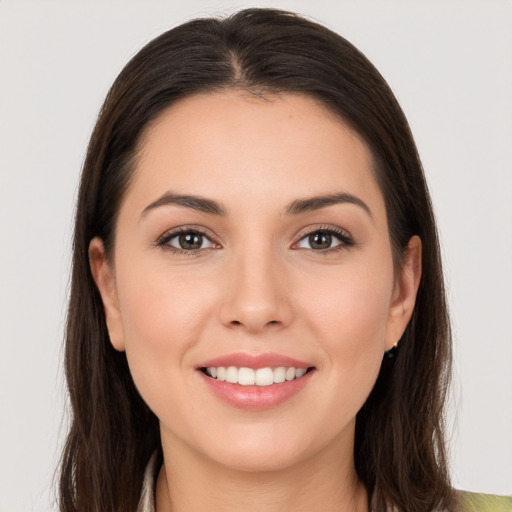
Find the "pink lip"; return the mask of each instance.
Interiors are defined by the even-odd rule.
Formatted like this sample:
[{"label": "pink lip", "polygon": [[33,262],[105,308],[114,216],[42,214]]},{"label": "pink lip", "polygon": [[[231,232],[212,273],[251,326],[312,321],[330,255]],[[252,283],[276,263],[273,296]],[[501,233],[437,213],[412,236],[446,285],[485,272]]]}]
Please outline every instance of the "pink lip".
[{"label": "pink lip", "polygon": [[273,368],[282,367],[290,368],[290,367],[307,369],[315,366],[309,363],[275,353],[267,353],[255,355],[244,353],[233,353],[205,361],[196,367],[199,375],[208,388],[214,395],[233,407],[250,410],[262,410],[276,407],[293,397],[303,389],[316,371],[310,371],[300,378],[268,386],[244,386],[214,379],[205,374],[201,369],[209,367],[246,367],[254,369],[269,367]]},{"label": "pink lip", "polygon": [[206,361],[198,365],[197,368],[218,367],[223,367],[234,366],[239,368],[244,367],[255,369],[270,367],[274,368],[279,367],[290,367],[307,369],[313,366],[312,364],[275,353],[266,353],[255,355],[244,353],[232,353]]},{"label": "pink lip", "polygon": [[268,386],[244,386],[217,380],[208,376],[202,372],[198,371],[199,375],[210,390],[215,395],[223,401],[232,406],[237,408],[249,410],[263,410],[277,407],[297,394],[304,388],[316,371],[307,372],[304,376],[294,380]]}]

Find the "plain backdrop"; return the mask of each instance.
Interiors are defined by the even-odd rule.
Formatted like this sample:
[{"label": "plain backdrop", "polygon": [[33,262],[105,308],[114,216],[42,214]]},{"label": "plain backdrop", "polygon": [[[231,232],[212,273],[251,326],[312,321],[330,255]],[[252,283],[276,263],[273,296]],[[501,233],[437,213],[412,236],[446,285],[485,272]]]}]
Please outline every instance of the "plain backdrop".
[{"label": "plain backdrop", "polygon": [[161,32],[192,17],[224,13],[252,5],[281,7],[311,16],[345,36],[371,59],[391,85],[409,120],[422,157],[438,217],[453,321],[456,355],[455,380],[449,417],[453,477],[456,487],[512,495],[512,155],[512,2],[493,0],[325,1],[313,0],[244,2],[193,0],[185,2],[159,1],[0,1],[0,512],[56,511],[51,483],[66,429],[66,395],[62,369],[62,337],[67,295],[73,211],[79,173],[89,135],[105,93],[124,64],[142,45]]}]

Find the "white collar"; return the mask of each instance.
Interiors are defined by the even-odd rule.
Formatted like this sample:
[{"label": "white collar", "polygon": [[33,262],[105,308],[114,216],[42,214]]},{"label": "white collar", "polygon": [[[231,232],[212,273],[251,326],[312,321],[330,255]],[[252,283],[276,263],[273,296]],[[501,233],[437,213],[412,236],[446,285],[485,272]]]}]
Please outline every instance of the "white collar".
[{"label": "white collar", "polygon": [[157,451],[152,456],[145,470],[142,491],[141,496],[137,510],[137,512],[155,512],[155,503],[154,499],[155,489],[155,479],[157,471],[156,465],[157,457]]}]

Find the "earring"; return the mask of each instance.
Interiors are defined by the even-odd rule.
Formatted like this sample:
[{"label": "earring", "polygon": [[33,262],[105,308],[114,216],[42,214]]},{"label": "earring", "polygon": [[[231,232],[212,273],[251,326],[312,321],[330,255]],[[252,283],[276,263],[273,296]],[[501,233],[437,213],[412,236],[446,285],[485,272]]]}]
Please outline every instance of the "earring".
[{"label": "earring", "polygon": [[396,342],[392,348],[386,351],[385,352],[385,356],[390,359],[393,359],[396,355],[398,344],[398,342]]}]

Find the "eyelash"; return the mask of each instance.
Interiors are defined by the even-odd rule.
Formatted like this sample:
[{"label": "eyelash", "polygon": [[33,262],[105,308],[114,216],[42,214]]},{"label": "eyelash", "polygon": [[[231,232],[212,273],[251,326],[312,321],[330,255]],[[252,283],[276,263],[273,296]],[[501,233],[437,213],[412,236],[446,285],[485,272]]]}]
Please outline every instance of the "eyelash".
[{"label": "eyelash", "polygon": [[[196,255],[200,252],[208,249],[221,247],[203,230],[196,227],[189,227],[185,226],[166,233],[159,238],[156,245],[177,254],[192,256]],[[299,249],[298,244],[311,235],[316,234],[330,235],[338,239],[340,243],[330,248],[316,250],[311,248],[306,250],[321,254],[327,254],[346,249],[356,244],[353,239],[345,230],[337,228],[320,226],[312,229],[302,234],[298,241],[292,245],[292,249]],[[183,249],[169,245],[169,241],[183,234],[194,234],[199,235],[207,239],[214,247],[194,249]]]},{"label": "eyelash", "polygon": [[210,248],[189,249],[191,250],[183,249],[169,245],[169,242],[173,239],[181,235],[190,234],[200,235],[206,239],[212,244],[218,247],[212,247],[214,248],[221,247],[217,243],[213,241],[211,235],[209,235],[202,229],[195,227],[189,227],[185,226],[166,233],[159,238],[156,245],[172,252],[176,254],[180,254],[188,256],[194,256],[203,251]]},{"label": "eyelash", "polygon": [[330,254],[334,252],[345,250],[350,247],[355,245],[355,242],[349,233],[344,230],[330,226],[317,226],[302,234],[298,242],[294,243],[292,247],[293,248],[297,247],[297,245],[308,237],[314,234],[320,234],[329,235],[338,239],[340,243],[331,248],[317,250],[313,249],[305,249],[316,253],[324,255]]}]

